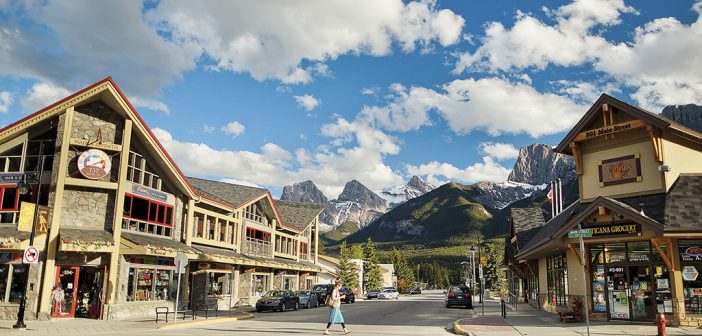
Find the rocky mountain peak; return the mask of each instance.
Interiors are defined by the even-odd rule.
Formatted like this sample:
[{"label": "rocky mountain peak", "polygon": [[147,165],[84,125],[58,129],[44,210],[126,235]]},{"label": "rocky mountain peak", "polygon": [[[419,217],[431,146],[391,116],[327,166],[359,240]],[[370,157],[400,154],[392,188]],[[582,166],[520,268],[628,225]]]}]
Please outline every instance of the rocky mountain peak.
[{"label": "rocky mountain peak", "polygon": [[663,109],[662,114],[665,117],[683,125],[696,131],[702,133],[702,106],[691,104],[685,105],[675,105],[667,106]]},{"label": "rocky mountain peak", "polygon": [[327,197],[317,187],[311,180],[307,180],[307,181],[296,183],[291,186],[285,186],[281,196],[281,200],[295,201],[297,202],[317,204],[326,204],[328,201]]},{"label": "rocky mountain peak", "polygon": [[435,189],[435,187],[422,179],[415,175],[410,180],[407,184],[407,186],[415,189],[423,193],[426,193],[434,189]]},{"label": "rocky mountain peak", "polygon": [[520,148],[519,155],[513,169],[508,178],[509,181],[534,185],[540,185],[559,178],[564,179],[568,181],[575,178],[575,165],[572,157],[554,152],[551,146],[543,144],[533,144],[528,146]]},{"label": "rocky mountain peak", "polygon": [[387,207],[387,202],[381,197],[373,192],[360,182],[354,179],[354,180],[347,182],[342,192],[337,199],[337,201],[344,202],[349,201],[358,203],[366,206],[372,209],[383,209]]}]

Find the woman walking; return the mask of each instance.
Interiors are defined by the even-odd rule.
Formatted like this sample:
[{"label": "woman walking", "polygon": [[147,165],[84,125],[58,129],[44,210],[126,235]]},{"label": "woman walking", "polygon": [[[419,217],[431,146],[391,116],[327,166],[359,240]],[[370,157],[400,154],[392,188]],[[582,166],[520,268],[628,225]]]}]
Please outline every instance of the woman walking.
[{"label": "woman walking", "polygon": [[344,320],[340,309],[342,296],[339,291],[341,287],[341,283],[337,280],[331,294],[327,300],[327,304],[329,307],[329,314],[328,323],[324,332],[325,335],[329,335],[329,329],[332,324],[341,324],[345,335],[351,332],[346,328]]}]

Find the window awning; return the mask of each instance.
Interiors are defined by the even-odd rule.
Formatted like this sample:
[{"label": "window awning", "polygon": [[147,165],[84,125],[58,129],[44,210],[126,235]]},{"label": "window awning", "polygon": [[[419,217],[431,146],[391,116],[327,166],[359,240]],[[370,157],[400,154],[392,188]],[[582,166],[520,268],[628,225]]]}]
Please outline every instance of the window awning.
[{"label": "window awning", "polygon": [[97,229],[75,228],[59,228],[59,250],[69,252],[102,252],[106,253],[115,251],[115,245],[112,233],[104,230]]},{"label": "window awning", "polygon": [[174,257],[179,253],[185,253],[190,259],[197,259],[198,251],[190,247],[183,243],[174,240],[168,237],[161,237],[149,235],[122,231],[121,235],[121,239],[120,253],[131,255],[135,254],[144,255],[157,256]]}]

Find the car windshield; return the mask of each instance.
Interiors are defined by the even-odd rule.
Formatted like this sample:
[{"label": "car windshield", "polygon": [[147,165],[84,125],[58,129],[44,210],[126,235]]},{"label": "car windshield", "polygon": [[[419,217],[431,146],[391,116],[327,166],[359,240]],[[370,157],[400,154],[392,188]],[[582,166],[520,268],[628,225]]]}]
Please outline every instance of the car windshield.
[{"label": "car windshield", "polygon": [[295,293],[299,296],[306,296],[310,294],[310,292],[308,291],[299,291]]},{"label": "car windshield", "polygon": [[465,293],[467,293],[471,290],[467,287],[454,287],[453,286],[452,291],[457,292],[459,291]]},{"label": "car windshield", "polygon": [[326,285],[318,285],[314,287],[314,290],[317,291],[324,291],[328,290],[328,286]]},{"label": "car windshield", "polygon": [[394,290],[392,289],[386,289],[384,290],[383,291],[383,292],[388,293],[394,292]]},{"label": "car windshield", "polygon": [[287,293],[284,291],[270,291],[263,295],[263,297],[281,297],[285,295]]}]

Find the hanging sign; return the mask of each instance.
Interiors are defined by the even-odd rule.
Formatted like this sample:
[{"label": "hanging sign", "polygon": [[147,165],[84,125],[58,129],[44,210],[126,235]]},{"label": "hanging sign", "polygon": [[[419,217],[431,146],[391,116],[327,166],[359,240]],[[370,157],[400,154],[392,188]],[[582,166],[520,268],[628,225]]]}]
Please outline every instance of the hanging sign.
[{"label": "hanging sign", "polygon": [[682,274],[683,280],[688,281],[695,281],[697,278],[699,274],[695,267],[693,266],[684,266],[682,272]]},{"label": "hanging sign", "polygon": [[[21,202],[20,211],[20,215],[18,221],[18,231],[28,232],[32,232],[32,221],[34,220],[35,204],[27,202]],[[39,204],[36,220],[34,223],[36,234],[48,233],[48,223],[50,222],[51,208]]]},{"label": "hanging sign", "polygon": [[600,187],[642,181],[640,156],[638,153],[633,155],[625,156],[601,161],[598,165]]},{"label": "hanging sign", "polygon": [[136,184],[132,184],[132,193],[160,201],[165,202],[169,199],[167,194],[154,189],[143,186]]},{"label": "hanging sign", "polygon": [[31,246],[27,248],[26,248],[24,252],[23,259],[23,263],[26,264],[36,264],[39,258],[39,252],[36,246]]},{"label": "hanging sign", "polygon": [[97,149],[89,149],[81,154],[78,159],[78,169],[83,176],[89,179],[97,180],[109,175],[111,168],[111,158],[104,151]]},{"label": "hanging sign", "polygon": [[702,247],[698,246],[691,246],[686,249],[684,253],[681,254],[682,259],[685,261],[695,261],[702,260]]}]

